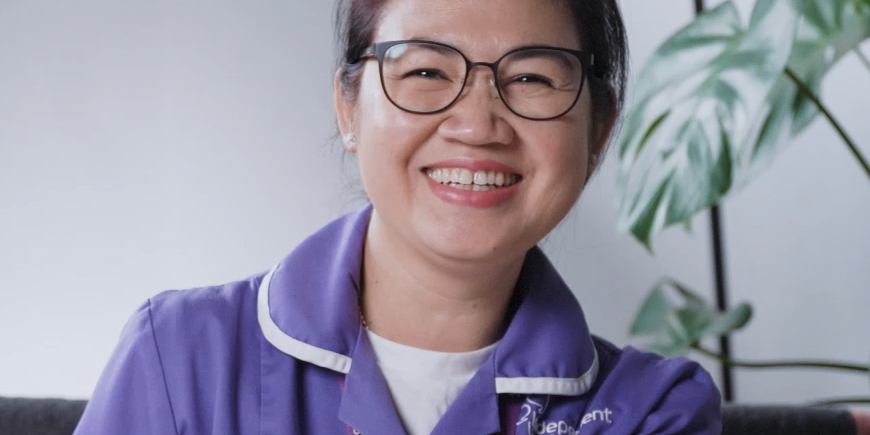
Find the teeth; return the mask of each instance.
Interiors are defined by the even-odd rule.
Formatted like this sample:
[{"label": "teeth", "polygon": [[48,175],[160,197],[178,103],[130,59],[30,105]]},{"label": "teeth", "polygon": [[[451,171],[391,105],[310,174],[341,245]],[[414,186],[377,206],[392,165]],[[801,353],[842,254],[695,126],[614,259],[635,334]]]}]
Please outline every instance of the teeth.
[{"label": "teeth", "polygon": [[487,172],[483,171],[478,171],[474,173],[473,180],[475,185],[483,186],[488,184],[487,181]]},{"label": "teeth", "polygon": [[469,185],[473,183],[474,177],[473,172],[467,169],[462,169],[461,168],[460,173],[459,183],[466,185]]},{"label": "teeth", "polygon": [[480,185],[474,184],[472,190],[475,191],[486,191],[493,190],[497,188],[496,186],[488,185]]},{"label": "teeth", "polygon": [[426,173],[428,177],[439,183],[464,190],[483,191],[490,190],[500,187],[506,187],[514,184],[518,182],[520,178],[517,174],[513,174],[494,171],[473,171],[463,168],[440,168],[436,169],[429,169]]},{"label": "teeth", "polygon": [[495,180],[495,185],[500,186],[504,186],[505,184],[505,174],[500,172],[496,173]]}]

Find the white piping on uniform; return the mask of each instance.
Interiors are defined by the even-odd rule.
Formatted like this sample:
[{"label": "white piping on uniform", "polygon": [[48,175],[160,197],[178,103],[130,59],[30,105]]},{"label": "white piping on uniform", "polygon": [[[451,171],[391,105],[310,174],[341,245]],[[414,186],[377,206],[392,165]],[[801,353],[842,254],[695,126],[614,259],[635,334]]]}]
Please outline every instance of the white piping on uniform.
[{"label": "white piping on uniform", "polygon": [[[352,361],[350,357],[331,351],[317,347],[290,337],[279,328],[272,318],[269,305],[269,287],[272,276],[278,266],[275,266],[263,279],[258,290],[258,302],[257,307],[259,324],[267,341],[284,353],[309,363],[345,374],[349,373]],[[496,394],[545,394],[575,396],[584,394],[590,390],[597,377],[599,370],[599,358],[596,348],[592,346],[594,354],[591,366],[583,375],[577,378],[531,377],[495,377],[495,384]]]},{"label": "white piping on uniform", "polygon": [[352,359],[347,356],[311,345],[293,338],[284,333],[275,323],[270,314],[269,299],[269,285],[273,274],[278,266],[276,266],[263,278],[258,291],[258,321],[265,337],[270,343],[283,352],[298,359],[308,362],[315,365],[346,374],[350,371]]},{"label": "white piping on uniform", "polygon": [[549,394],[556,395],[575,396],[584,394],[590,390],[597,377],[599,370],[599,360],[597,350],[593,347],[594,357],[590,368],[579,378],[526,377],[496,377],[496,394],[506,393],[515,394]]}]

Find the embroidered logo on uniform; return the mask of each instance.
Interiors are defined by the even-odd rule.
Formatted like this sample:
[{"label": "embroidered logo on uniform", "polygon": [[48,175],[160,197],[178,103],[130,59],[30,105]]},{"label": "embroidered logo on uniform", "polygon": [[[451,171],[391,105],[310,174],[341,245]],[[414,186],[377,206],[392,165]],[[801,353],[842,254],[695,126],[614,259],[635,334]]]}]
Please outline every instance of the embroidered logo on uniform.
[{"label": "embroidered logo on uniform", "polygon": [[595,410],[589,413],[585,414],[580,424],[581,428],[589,423],[596,422],[601,422],[611,424],[612,422],[611,418],[612,412],[609,408],[605,408],[602,410]]},{"label": "embroidered logo on uniform", "polygon": [[521,406],[520,418],[516,425],[519,426],[526,424],[528,435],[542,435],[546,434],[561,435],[576,435],[585,425],[598,422],[608,424],[612,423],[611,417],[613,412],[608,408],[594,410],[584,415],[579,424],[579,427],[575,427],[564,420],[547,420],[541,418],[547,406],[546,402],[542,404],[528,397],[525,403]]}]

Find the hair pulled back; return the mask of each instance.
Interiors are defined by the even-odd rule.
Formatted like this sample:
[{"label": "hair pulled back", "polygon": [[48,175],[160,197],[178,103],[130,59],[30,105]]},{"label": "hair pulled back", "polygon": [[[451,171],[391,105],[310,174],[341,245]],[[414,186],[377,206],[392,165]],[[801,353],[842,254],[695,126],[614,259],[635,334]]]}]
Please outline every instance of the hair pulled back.
[{"label": "hair pulled back", "polygon": [[[589,81],[595,124],[615,119],[622,109],[627,78],[627,42],[621,13],[616,0],[557,0],[565,2],[571,12],[583,49],[592,53],[595,60]],[[390,0],[338,0],[336,12],[337,67],[342,72],[339,79],[344,97],[353,103],[357,100],[363,68],[363,63],[357,61],[372,42],[383,12]]]}]

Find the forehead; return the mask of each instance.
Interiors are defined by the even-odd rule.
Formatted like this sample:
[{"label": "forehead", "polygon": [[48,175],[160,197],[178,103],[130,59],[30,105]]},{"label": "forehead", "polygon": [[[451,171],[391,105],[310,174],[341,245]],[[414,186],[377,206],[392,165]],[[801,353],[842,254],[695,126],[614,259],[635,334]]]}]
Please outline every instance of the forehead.
[{"label": "forehead", "polygon": [[444,42],[455,46],[474,59],[497,58],[503,53],[517,47],[528,45],[545,45],[581,49],[577,32],[565,0],[391,0],[384,10],[375,37],[374,42],[405,39],[428,39]]}]

